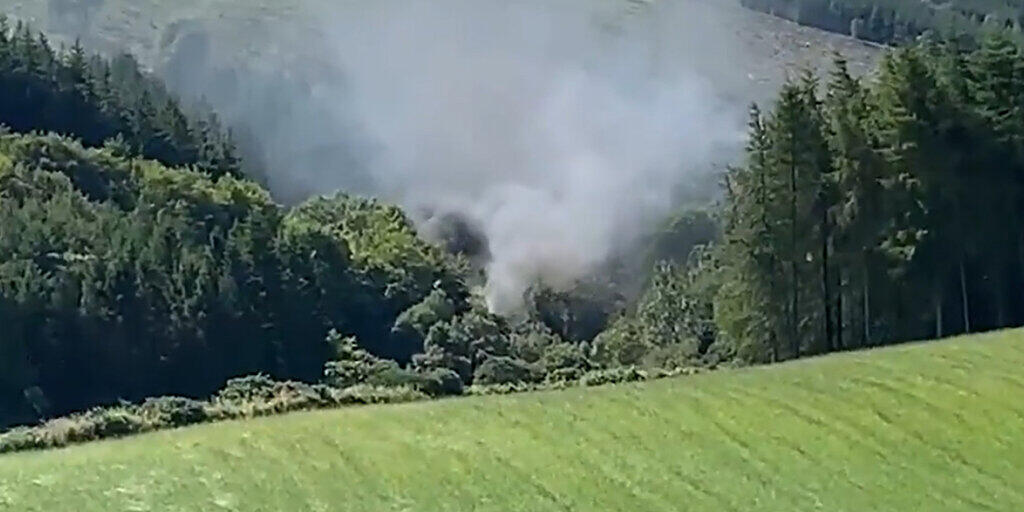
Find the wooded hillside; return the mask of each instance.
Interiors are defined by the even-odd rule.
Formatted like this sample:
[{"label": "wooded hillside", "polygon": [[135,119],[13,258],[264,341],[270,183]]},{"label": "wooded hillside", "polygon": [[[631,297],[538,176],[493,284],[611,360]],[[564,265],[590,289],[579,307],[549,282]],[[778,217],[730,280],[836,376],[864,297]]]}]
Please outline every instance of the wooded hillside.
[{"label": "wooded hillside", "polygon": [[1019,34],[1024,23],[1024,4],[1019,0],[953,0],[945,2],[935,2],[928,0],[740,0],[745,7],[768,13],[806,25],[871,41],[888,44],[910,41],[926,32],[933,32],[945,37],[966,35],[973,37],[991,29],[1008,29]]}]

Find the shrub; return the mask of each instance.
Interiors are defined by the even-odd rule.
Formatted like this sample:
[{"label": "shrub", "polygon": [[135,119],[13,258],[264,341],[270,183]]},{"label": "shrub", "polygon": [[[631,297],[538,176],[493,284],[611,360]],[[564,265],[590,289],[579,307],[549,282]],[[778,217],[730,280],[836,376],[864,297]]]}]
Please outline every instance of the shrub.
[{"label": "shrub", "polygon": [[585,371],[580,368],[574,367],[570,367],[566,368],[560,368],[551,372],[546,375],[545,380],[546,383],[567,383],[579,381],[585,374]]},{"label": "shrub", "polygon": [[196,400],[182,397],[161,397],[148,399],[140,406],[140,411],[148,422],[164,427],[178,427],[201,423],[207,421],[208,417],[204,404]]},{"label": "shrub", "polygon": [[478,384],[485,384],[531,383],[542,379],[543,373],[542,369],[521,360],[508,357],[494,356],[486,359],[474,372],[474,382]]},{"label": "shrub", "polygon": [[215,397],[219,400],[233,402],[250,402],[260,400],[268,400],[273,394],[274,387],[276,383],[273,379],[261,374],[257,374],[228,380],[225,385]]},{"label": "shrub", "polygon": [[420,384],[418,389],[431,396],[446,396],[461,395],[465,389],[462,380],[457,373],[449,369],[439,368],[420,375],[421,379]]},{"label": "shrub", "polygon": [[289,381],[281,382],[271,380],[263,376],[252,376],[230,381],[225,389],[212,399],[205,411],[211,419],[230,419],[255,417],[294,411],[316,409],[336,405],[328,386]]},{"label": "shrub", "polygon": [[0,453],[8,453],[43,448],[42,446],[38,446],[37,436],[35,434],[35,429],[28,427],[18,427],[0,435]]},{"label": "shrub", "polygon": [[106,409],[95,409],[86,414],[81,423],[83,429],[77,434],[82,437],[70,439],[75,442],[89,441],[99,439],[120,437],[141,432],[147,430],[147,424],[141,415],[134,409],[122,407],[117,407]]},{"label": "shrub", "polygon": [[580,383],[585,386],[596,386],[640,381],[648,379],[647,373],[632,367],[626,368],[618,368],[602,370],[596,370],[588,372],[581,377]]},{"label": "shrub", "polygon": [[358,385],[336,392],[334,396],[338,405],[359,405],[401,403],[424,400],[430,397],[422,392],[411,387],[389,387],[385,388],[366,385]]}]

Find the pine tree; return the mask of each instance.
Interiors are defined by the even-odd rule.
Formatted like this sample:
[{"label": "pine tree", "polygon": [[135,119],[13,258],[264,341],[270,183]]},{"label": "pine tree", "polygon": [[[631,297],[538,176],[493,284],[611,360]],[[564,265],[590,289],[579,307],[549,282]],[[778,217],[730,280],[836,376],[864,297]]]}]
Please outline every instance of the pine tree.
[{"label": "pine tree", "polygon": [[877,246],[884,221],[882,179],[882,163],[867,125],[869,113],[866,93],[861,83],[850,75],[847,64],[842,58],[837,56],[827,89],[825,104],[828,121],[829,144],[838,192],[834,214],[836,225],[835,242],[837,266],[841,268],[837,281],[838,287],[836,308],[839,345],[844,345],[844,318],[846,309],[859,314],[859,327],[856,338],[862,346],[870,343],[870,304],[872,275],[877,273]]}]

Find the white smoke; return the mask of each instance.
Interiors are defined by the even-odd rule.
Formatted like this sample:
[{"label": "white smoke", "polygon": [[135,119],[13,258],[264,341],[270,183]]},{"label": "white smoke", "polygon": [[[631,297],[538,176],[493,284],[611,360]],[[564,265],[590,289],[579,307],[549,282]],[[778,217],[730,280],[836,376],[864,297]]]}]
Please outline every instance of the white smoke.
[{"label": "white smoke", "polygon": [[[519,307],[526,288],[538,281],[559,288],[593,271],[612,254],[621,252],[675,206],[687,187],[702,186],[724,157],[734,155],[742,140],[745,105],[747,78],[727,20],[714,18],[716,11],[694,1],[555,0],[378,0],[354,2],[324,2],[300,31],[277,26],[272,32],[276,46],[304,50],[305,58],[287,57],[273,63],[275,76],[301,76],[302,87],[265,86],[251,77],[233,82],[242,92],[213,102],[235,123],[246,122],[267,151],[268,181],[274,191],[287,197],[346,190],[369,193],[403,204],[410,211],[456,213],[475,221],[489,240],[487,293],[493,309],[506,312]],[[187,79],[208,92],[211,85],[192,73]],[[267,107],[279,100],[290,106],[283,112]]]}]

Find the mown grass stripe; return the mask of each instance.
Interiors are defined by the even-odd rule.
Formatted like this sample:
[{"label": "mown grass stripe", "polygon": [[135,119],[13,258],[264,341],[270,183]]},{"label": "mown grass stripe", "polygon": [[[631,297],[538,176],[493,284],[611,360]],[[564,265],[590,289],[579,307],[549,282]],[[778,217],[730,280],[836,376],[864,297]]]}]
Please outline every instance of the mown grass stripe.
[{"label": "mown grass stripe", "polygon": [[1024,423],[1021,419],[1019,368],[1024,367],[1024,333],[1012,332],[814,359],[764,368],[754,368],[641,384],[307,413],[209,425],[51,451],[0,456],[0,510],[105,512],[109,510],[237,511],[434,511],[467,510],[493,512],[682,510],[781,511],[1024,510]]}]

